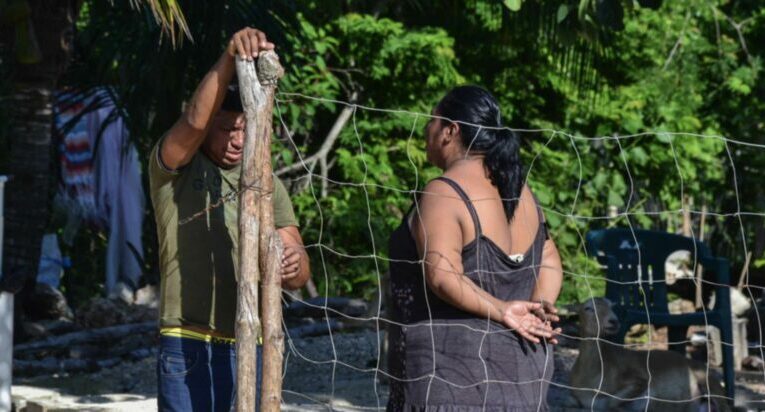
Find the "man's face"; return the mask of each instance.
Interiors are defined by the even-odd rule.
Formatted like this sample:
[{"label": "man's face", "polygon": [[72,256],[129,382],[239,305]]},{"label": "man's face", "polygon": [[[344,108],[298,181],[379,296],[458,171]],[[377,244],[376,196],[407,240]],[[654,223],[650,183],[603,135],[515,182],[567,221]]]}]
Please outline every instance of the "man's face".
[{"label": "man's face", "polygon": [[202,150],[214,163],[223,168],[230,168],[238,165],[241,161],[244,142],[245,117],[243,113],[239,112],[231,112],[221,110],[215,116],[207,136],[202,146]]}]

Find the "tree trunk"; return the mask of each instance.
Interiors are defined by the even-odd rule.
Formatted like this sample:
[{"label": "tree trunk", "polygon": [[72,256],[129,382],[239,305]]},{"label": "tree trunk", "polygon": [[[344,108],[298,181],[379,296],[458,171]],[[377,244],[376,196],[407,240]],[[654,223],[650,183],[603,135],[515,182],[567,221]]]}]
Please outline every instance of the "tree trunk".
[{"label": "tree trunk", "polygon": [[37,271],[42,237],[49,218],[50,189],[52,185],[51,138],[53,119],[53,98],[58,79],[65,69],[69,56],[69,40],[74,27],[74,20],[80,5],[80,1],[29,0],[28,13],[23,13],[14,23],[30,24],[32,36],[25,42],[15,38],[14,27],[6,27],[0,33],[0,44],[5,48],[23,49],[39,47],[38,53],[42,58],[39,62],[31,64],[12,62],[11,83],[13,87],[7,102],[9,110],[8,159],[6,170],[12,179],[6,187],[4,259],[2,271],[3,275],[1,289],[16,292],[28,281],[32,280]]},{"label": "tree trunk", "polygon": [[43,233],[48,219],[50,176],[51,127],[52,115],[51,100],[53,88],[51,83],[43,84],[17,84],[9,102],[12,108],[10,114],[11,120],[9,150],[8,172],[12,179],[7,185],[6,193],[4,257],[3,280],[2,289],[17,293],[28,278],[36,273]]}]

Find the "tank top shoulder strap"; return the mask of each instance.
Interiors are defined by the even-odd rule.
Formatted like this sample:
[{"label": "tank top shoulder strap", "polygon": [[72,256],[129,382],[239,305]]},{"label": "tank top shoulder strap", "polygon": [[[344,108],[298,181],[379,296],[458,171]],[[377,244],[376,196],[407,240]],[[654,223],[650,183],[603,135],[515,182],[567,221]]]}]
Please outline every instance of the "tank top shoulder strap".
[{"label": "tank top shoulder strap", "polygon": [[480,221],[477,212],[474,207],[472,202],[465,192],[458,183],[451,179],[443,176],[440,176],[433,180],[439,180],[444,182],[451,186],[454,190],[460,197],[464,201],[473,221],[476,233],[477,238],[482,235],[482,231]]},{"label": "tank top shoulder strap", "polygon": [[538,218],[540,227],[540,231],[544,239],[549,239],[549,229],[546,220],[542,211],[542,208],[535,194],[529,189],[532,195],[538,214]]}]

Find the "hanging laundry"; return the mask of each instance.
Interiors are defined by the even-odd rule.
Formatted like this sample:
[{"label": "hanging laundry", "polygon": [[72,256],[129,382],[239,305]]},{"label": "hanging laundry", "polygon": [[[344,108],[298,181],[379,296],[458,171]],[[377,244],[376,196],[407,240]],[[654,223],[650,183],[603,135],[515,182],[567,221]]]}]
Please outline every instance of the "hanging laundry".
[{"label": "hanging laundry", "polygon": [[67,104],[73,95],[65,92],[59,95],[59,107],[65,108],[59,116],[57,112],[56,126],[63,132],[62,146],[62,186],[60,193],[63,203],[77,206],[70,219],[81,219],[88,224],[107,230],[109,234],[106,255],[105,287],[107,294],[111,294],[117,287],[135,290],[142,274],[143,250],[141,237],[145,203],[139,158],[123,119],[107,89],[98,89],[85,98],[79,97],[77,105]]},{"label": "hanging laundry", "polygon": [[[107,252],[106,289],[109,294],[120,281],[133,290],[137,289],[142,270],[143,253],[142,242],[142,226],[145,209],[144,191],[142,186],[139,157],[136,149],[129,139],[129,134],[122,116],[110,121],[103,131],[96,151],[95,171],[97,191],[96,202],[102,214],[108,217],[109,241]],[[112,105],[97,110],[100,125],[114,115],[116,108]]]},{"label": "hanging laundry", "polygon": [[[92,98],[71,103],[71,95],[67,93],[57,96],[57,100],[55,120],[55,129],[59,134],[59,154],[61,173],[61,189],[57,195],[57,201],[63,204],[69,215],[69,220],[96,222],[98,212],[95,201],[95,185],[92,167],[93,155],[91,144],[90,125],[92,117],[81,115],[88,104],[92,102]],[[69,236],[65,236],[65,242],[71,243]]]},{"label": "hanging laundry", "polygon": [[48,233],[43,236],[41,250],[41,254],[36,281],[38,283],[43,283],[49,285],[54,288],[58,289],[64,269],[71,267],[71,262],[69,258],[62,256],[59,246],[57,234],[53,233]]}]

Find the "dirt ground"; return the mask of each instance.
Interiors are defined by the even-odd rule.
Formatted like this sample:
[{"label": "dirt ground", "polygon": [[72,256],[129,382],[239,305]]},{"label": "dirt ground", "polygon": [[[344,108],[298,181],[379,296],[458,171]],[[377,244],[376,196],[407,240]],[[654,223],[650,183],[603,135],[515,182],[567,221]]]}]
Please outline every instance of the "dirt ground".
[{"label": "dirt ground", "polygon": [[[346,411],[379,410],[386,406],[388,389],[385,378],[378,371],[378,355],[377,332],[363,331],[302,339],[289,341],[285,354],[284,411],[320,411],[327,410]],[[34,410],[34,403],[48,411],[156,411],[156,390],[155,357],[149,357],[137,362],[126,362],[116,367],[89,374],[18,379],[14,382],[13,396],[18,410]],[[564,412],[586,410],[577,408],[565,387],[568,383],[568,373],[577,355],[576,348],[558,347],[555,353],[555,375],[547,398],[552,411]],[[762,374],[754,373],[739,381],[737,387],[737,403],[749,403],[751,407],[743,410],[765,410],[765,386]]]}]

